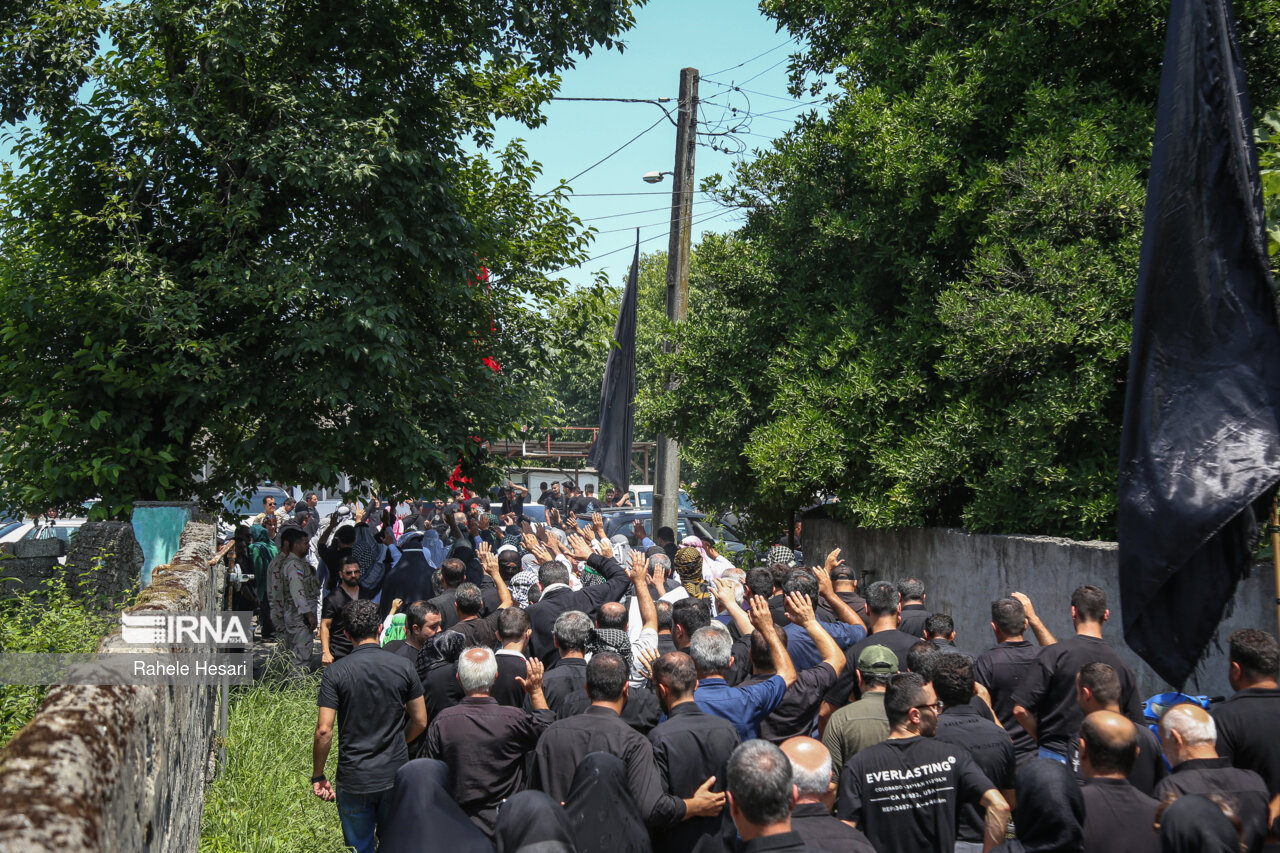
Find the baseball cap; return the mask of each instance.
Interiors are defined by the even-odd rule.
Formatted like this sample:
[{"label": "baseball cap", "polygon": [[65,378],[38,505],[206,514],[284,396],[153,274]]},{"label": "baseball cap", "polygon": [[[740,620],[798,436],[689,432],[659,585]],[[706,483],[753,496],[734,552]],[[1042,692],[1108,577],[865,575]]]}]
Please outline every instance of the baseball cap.
[{"label": "baseball cap", "polygon": [[858,658],[857,665],[858,669],[868,673],[883,674],[898,673],[900,666],[898,659],[894,652],[887,647],[880,645],[870,645],[863,649]]}]

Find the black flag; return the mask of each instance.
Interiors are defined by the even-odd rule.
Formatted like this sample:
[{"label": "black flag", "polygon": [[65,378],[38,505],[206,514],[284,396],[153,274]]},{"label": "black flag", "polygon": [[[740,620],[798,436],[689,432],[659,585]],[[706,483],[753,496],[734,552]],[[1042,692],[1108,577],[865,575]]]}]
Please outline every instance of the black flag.
[{"label": "black flag", "polygon": [[639,231],[632,265],[622,297],[622,302],[614,334],[615,345],[609,351],[601,389],[599,432],[586,460],[600,472],[603,478],[613,483],[616,488],[626,490],[629,485],[633,436],[635,385],[635,354],[638,290]]},{"label": "black flag", "polygon": [[1121,602],[1126,643],[1165,679],[1181,688],[1206,649],[1246,568],[1273,488],[1280,478],[1280,329],[1267,255],[1261,192],[1247,93],[1229,0],[1172,0],[1146,205],[1120,460],[1118,524]]}]

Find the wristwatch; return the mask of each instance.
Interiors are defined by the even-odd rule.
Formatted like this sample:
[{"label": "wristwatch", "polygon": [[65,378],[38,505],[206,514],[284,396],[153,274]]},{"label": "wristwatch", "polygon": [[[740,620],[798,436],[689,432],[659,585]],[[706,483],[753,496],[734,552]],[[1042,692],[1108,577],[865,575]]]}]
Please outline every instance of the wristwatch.
[{"label": "wristwatch", "polygon": [[311,777],[311,783],[313,784],[321,782],[328,781],[326,776],[324,773]]}]

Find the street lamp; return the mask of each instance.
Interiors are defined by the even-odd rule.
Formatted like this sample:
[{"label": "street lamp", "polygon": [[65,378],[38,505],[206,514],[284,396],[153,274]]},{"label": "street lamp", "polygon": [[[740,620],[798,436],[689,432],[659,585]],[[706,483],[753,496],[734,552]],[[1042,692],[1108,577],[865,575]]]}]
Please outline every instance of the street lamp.
[{"label": "street lamp", "polygon": [[674,172],[670,171],[651,171],[646,173],[642,176],[642,180],[647,183],[653,184],[660,183],[666,175],[674,175]]}]

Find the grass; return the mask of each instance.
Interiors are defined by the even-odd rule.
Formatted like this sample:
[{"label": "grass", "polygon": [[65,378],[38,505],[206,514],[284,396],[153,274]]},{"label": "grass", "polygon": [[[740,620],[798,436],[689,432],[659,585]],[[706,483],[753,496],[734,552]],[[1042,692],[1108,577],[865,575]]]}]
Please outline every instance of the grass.
[{"label": "grass", "polygon": [[[199,849],[202,853],[341,853],[345,849],[335,803],[322,802],[311,793],[312,747],[320,674],[290,679],[282,677],[276,658],[268,665],[267,674],[254,685],[236,689],[231,696],[226,752],[227,763],[205,794]],[[336,735],[327,773],[332,779],[337,753]]]}]

